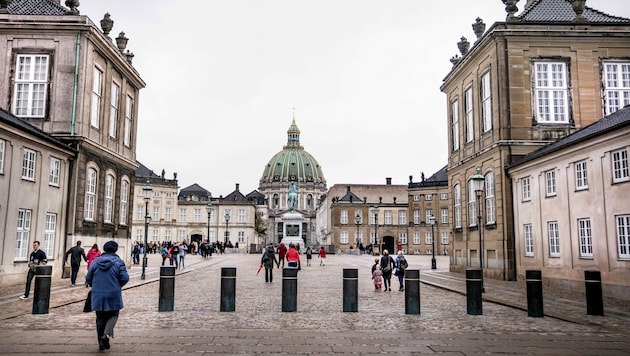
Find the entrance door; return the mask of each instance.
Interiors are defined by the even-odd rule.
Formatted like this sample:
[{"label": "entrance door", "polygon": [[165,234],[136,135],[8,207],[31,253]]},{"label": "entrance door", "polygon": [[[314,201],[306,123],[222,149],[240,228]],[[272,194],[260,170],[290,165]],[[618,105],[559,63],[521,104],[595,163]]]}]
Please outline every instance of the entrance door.
[{"label": "entrance door", "polygon": [[383,239],[383,249],[387,249],[389,254],[392,255],[396,253],[395,248],[394,241],[394,237],[390,236],[384,236]]}]

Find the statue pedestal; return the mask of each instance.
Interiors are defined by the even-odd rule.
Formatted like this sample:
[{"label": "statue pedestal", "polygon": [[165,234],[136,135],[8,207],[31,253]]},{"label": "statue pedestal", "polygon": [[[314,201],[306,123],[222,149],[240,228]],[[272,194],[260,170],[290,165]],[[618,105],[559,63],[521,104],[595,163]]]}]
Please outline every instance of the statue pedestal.
[{"label": "statue pedestal", "polygon": [[282,215],[283,229],[283,239],[280,241],[288,247],[290,243],[299,244],[302,248],[306,244],[302,238],[302,228],[303,218],[301,214],[293,212],[289,212]]}]

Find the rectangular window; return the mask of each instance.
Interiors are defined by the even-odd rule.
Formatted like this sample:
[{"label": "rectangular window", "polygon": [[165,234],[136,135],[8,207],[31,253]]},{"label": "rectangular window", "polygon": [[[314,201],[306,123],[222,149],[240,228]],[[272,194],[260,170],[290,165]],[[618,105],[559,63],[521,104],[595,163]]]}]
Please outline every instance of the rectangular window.
[{"label": "rectangular window", "polygon": [[413,213],[413,221],[416,225],[420,224],[421,220],[420,215],[421,211],[419,210],[414,210]]},{"label": "rectangular window", "polygon": [[447,208],[443,208],[440,210],[441,214],[441,224],[448,224],[448,210]]},{"label": "rectangular window", "polygon": [[495,194],[494,179],[494,172],[490,172],[485,175],[485,202],[486,220],[486,224],[496,224]]},{"label": "rectangular window", "polygon": [[390,210],[385,210],[384,213],[385,225],[392,225],[393,223],[393,212]]},{"label": "rectangular window", "polygon": [[615,183],[624,182],[630,180],[629,168],[628,159],[628,149],[623,149],[612,152],[611,157],[612,157],[613,177],[613,182]]},{"label": "rectangular window", "polygon": [[3,174],[4,172],[4,162],[6,141],[2,140],[0,140],[0,174]]},{"label": "rectangular window", "polygon": [[117,123],[119,108],[119,99],[120,87],[117,83],[113,82],[112,84],[110,102],[110,106],[109,129],[109,137],[116,138]]},{"label": "rectangular window", "polygon": [[157,229],[153,229],[152,234],[152,241],[159,241],[159,230]]},{"label": "rectangular window", "polygon": [[179,222],[186,222],[186,209],[184,208],[180,208],[179,213]]},{"label": "rectangular window", "polygon": [[238,209],[237,212],[237,222],[243,223],[246,222],[246,213],[245,209]]},{"label": "rectangular window", "polygon": [[604,84],[605,110],[607,116],[622,108],[626,105],[630,105],[630,63],[612,62],[606,62],[603,64],[604,70]]},{"label": "rectangular window", "polygon": [[527,177],[521,180],[522,186],[522,200],[525,201],[530,201],[531,199],[531,192],[530,179],[531,178]]},{"label": "rectangular window", "polygon": [[433,210],[431,209],[426,209],[425,212],[425,221],[427,224],[431,224],[435,222],[433,221],[431,220],[436,218],[435,217],[433,214]]},{"label": "rectangular window", "polygon": [[492,128],[492,112],[491,89],[490,72],[487,72],[482,76],[481,81],[481,96],[482,104],[481,111],[483,127],[483,133],[490,131]]},{"label": "rectangular window", "polygon": [[49,59],[48,55],[17,55],[13,100],[14,114],[19,117],[44,118],[46,112],[48,83]]},{"label": "rectangular window", "polygon": [[144,230],[142,229],[137,229],[136,232],[135,237],[136,241],[141,242],[144,240]]},{"label": "rectangular window", "polygon": [[49,185],[56,186],[58,187],[60,183],[60,175],[61,163],[60,159],[55,158],[51,156],[50,163]]},{"label": "rectangular window", "polygon": [[466,126],[466,142],[472,142],[474,138],[474,128],[473,105],[473,96],[472,89],[470,88],[465,91],[465,100],[464,104],[465,108]]},{"label": "rectangular window", "polygon": [[354,236],[356,245],[358,246],[361,243],[363,243],[362,234],[362,232],[356,232],[355,230]]},{"label": "rectangular window", "polygon": [[588,257],[592,258],[593,256],[592,240],[591,223],[589,218],[585,218],[583,219],[578,219],[578,232],[580,252],[580,257]]},{"label": "rectangular window", "polygon": [[400,233],[399,234],[399,239],[400,243],[406,245],[408,243],[407,238],[407,234],[406,232],[402,232]]},{"label": "rectangular window", "polygon": [[144,217],[144,205],[138,205],[136,208],[136,220],[142,220]]},{"label": "rectangular window", "polygon": [[196,207],[193,211],[194,215],[193,216],[193,221],[196,222],[200,222],[201,220],[201,209],[197,208]]},{"label": "rectangular window", "polygon": [[536,105],[536,115],[538,123],[568,123],[568,91],[567,82],[566,63],[560,62],[537,62],[534,64],[535,76],[535,80],[534,84]]},{"label": "rectangular window", "polygon": [[446,193],[441,193],[440,196],[440,200],[448,200],[448,194]]},{"label": "rectangular window", "polygon": [[112,223],[113,213],[113,206],[114,184],[114,178],[111,174],[107,174],[105,182],[105,194],[104,201],[105,199],[104,216],[104,223]]},{"label": "rectangular window", "polygon": [[449,243],[449,233],[447,231],[443,231],[442,233],[441,231],[441,236],[442,244],[444,245],[448,245]]},{"label": "rectangular window", "polygon": [[454,199],[454,224],[455,228],[461,228],[462,224],[461,223],[461,189],[459,184],[454,185],[454,193],[453,191]]},{"label": "rectangular window", "polygon": [[183,241],[186,237],[186,230],[182,230],[184,229],[178,231],[178,239],[179,241]]},{"label": "rectangular window", "polygon": [[26,261],[28,256],[27,256],[31,222],[32,211],[27,209],[18,209],[18,217],[17,228],[16,241],[15,260],[20,261]]},{"label": "rectangular window", "polygon": [[616,216],[617,230],[617,236],[618,246],[619,258],[626,259],[630,259],[630,215],[622,215]]},{"label": "rectangular window", "polygon": [[551,170],[546,172],[545,171],[546,183],[546,196],[548,197],[557,195],[556,194],[556,181],[555,170]]},{"label": "rectangular window", "polygon": [[244,231],[238,231],[238,242],[241,244],[245,242],[245,235]]},{"label": "rectangular window", "polygon": [[155,221],[159,221],[160,219],[160,208],[158,207],[153,207],[153,220]]},{"label": "rectangular window", "polygon": [[468,217],[469,221],[469,226],[477,226],[477,222],[476,201],[476,194],[472,180],[469,180],[468,185],[468,205],[469,213]]},{"label": "rectangular window", "polygon": [[453,151],[455,151],[459,150],[459,119],[458,104],[458,100],[456,100],[452,103],[451,108],[452,131],[451,133],[452,137],[452,145]]},{"label": "rectangular window", "polygon": [[348,224],[348,211],[346,210],[341,210],[340,215],[340,223],[346,225],[344,224]]},{"label": "rectangular window", "polygon": [[529,257],[533,257],[534,255],[533,242],[533,238],[532,225],[530,224],[525,224],[524,227],[524,234],[525,252],[525,256]]},{"label": "rectangular window", "polygon": [[434,195],[430,194],[426,194],[425,197],[425,201],[432,201],[432,196]]},{"label": "rectangular window", "polygon": [[134,107],[133,109],[134,103],[133,98],[127,95],[126,100],[125,112],[124,133],[124,145],[127,147],[131,147],[131,138],[133,113]]},{"label": "rectangular window", "polygon": [[418,232],[413,232],[413,244],[420,244],[420,233]]},{"label": "rectangular window", "polygon": [[96,169],[89,168],[87,171],[86,181],[85,214],[84,220],[94,221],[95,206],[96,200],[97,174]]},{"label": "rectangular window", "polygon": [[432,231],[428,231],[426,232],[425,233],[425,244],[430,245],[432,245],[433,241]]},{"label": "rectangular window", "polygon": [[420,195],[413,195],[413,201],[419,201],[420,199]]},{"label": "rectangular window", "polygon": [[172,237],[172,234],[170,229],[166,229],[164,232],[164,237],[166,241],[171,241]]},{"label": "rectangular window", "polygon": [[400,210],[398,213],[398,224],[401,225],[407,225],[407,211],[405,210]]},{"label": "rectangular window", "polygon": [[576,190],[581,190],[588,189],[587,161],[576,162],[575,167]]},{"label": "rectangular window", "polygon": [[172,208],[168,207],[166,207],[165,210],[165,220],[167,221],[171,221],[172,219],[172,214],[171,212]]},{"label": "rectangular window", "polygon": [[56,225],[57,215],[53,213],[46,213],[46,219],[45,226],[44,237],[41,248],[45,252],[47,256],[54,256],[53,251],[54,253],[54,245],[56,234]]},{"label": "rectangular window", "polygon": [[127,223],[128,202],[129,192],[129,183],[126,179],[121,182],[120,211],[119,224],[122,225],[126,225]]},{"label": "rectangular window", "polygon": [[36,154],[35,151],[28,149],[24,149],[22,165],[22,179],[33,181],[35,180]]},{"label": "rectangular window", "polygon": [[340,243],[343,244],[348,244],[348,232],[346,231],[342,231],[340,235]]},{"label": "rectangular window", "polygon": [[558,225],[558,221],[552,221],[548,223],[548,227],[549,247],[549,251],[550,257],[560,257],[559,233]]},{"label": "rectangular window", "polygon": [[100,114],[100,109],[102,94],[102,79],[103,75],[102,71],[95,67],[94,66],[93,75],[92,92],[91,109],[90,122],[92,127],[99,128]]}]

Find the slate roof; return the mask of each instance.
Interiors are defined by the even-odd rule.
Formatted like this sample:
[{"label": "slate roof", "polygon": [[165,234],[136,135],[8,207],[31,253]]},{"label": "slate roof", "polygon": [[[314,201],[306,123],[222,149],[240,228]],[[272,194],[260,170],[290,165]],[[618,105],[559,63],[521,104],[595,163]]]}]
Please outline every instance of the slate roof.
[{"label": "slate roof", "polygon": [[58,4],[51,0],[12,0],[8,7],[9,14],[18,15],[46,15],[59,16],[67,14],[68,9]]},{"label": "slate roof", "polygon": [[139,167],[137,168],[135,172],[135,176],[137,177],[148,178],[146,177],[155,178],[160,178],[160,176],[156,174],[151,170],[140,162],[136,161]]},{"label": "slate roof", "polygon": [[448,186],[448,181],[447,168],[446,164],[445,166],[428,178],[420,182],[411,182],[408,184],[408,188],[436,187],[441,186]]},{"label": "slate roof", "polygon": [[352,192],[350,186],[349,187],[348,185],[346,194],[341,198],[337,201],[340,202],[359,203],[363,203],[363,199],[359,198],[357,195]]},{"label": "slate roof", "polygon": [[58,139],[43,131],[23,120],[15,116],[11,113],[1,108],[0,109],[0,122],[16,128],[23,132],[37,137],[45,140],[52,144],[66,149],[70,149],[73,151],[68,145]]},{"label": "slate roof", "polygon": [[[520,22],[571,22],[575,19],[576,15],[569,0],[535,0],[527,7],[523,11],[517,18]],[[610,15],[595,9],[586,6],[583,15],[590,23],[629,23],[630,19]]]},{"label": "slate roof", "polygon": [[246,195],[247,199],[252,201],[255,202],[256,205],[265,205],[265,196],[257,190],[255,190]]},{"label": "slate roof", "polygon": [[186,200],[185,198],[189,196],[194,196],[198,197],[200,201],[205,201],[211,194],[210,192],[202,187],[195,183],[185,188],[181,189],[179,194],[178,195],[178,200]]},{"label": "slate roof", "polygon": [[578,131],[533,152],[525,156],[519,161],[509,166],[511,168],[533,160],[546,155],[583,142],[590,139],[594,138],[630,125],[630,104],[623,108]]}]

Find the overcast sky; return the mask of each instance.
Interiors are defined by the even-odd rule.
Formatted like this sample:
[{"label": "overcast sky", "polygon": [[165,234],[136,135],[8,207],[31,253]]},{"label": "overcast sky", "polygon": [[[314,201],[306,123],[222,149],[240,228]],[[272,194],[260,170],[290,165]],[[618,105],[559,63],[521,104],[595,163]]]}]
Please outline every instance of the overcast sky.
[{"label": "overcast sky", "polygon": [[[422,171],[427,177],[447,164],[447,135],[446,96],[438,89],[452,66],[449,59],[459,52],[456,44],[463,35],[472,43],[476,40],[470,25],[480,16],[489,28],[493,23],[505,21],[506,14],[502,0],[456,0],[450,1],[394,0],[82,0],[79,11],[98,23],[108,11],[114,21],[113,39],[123,30],[129,39],[128,49],[135,54],[133,64],[148,85],[140,92],[137,159],[158,174],[164,169],[168,178],[177,171],[180,189],[196,183],[209,190],[214,197],[230,194],[238,182],[244,195],[257,189],[265,165],[286,143],[294,108],[302,146],[321,164],[329,188],[336,184],[385,184],[385,177],[392,177],[392,184],[406,184],[411,174],[417,182]],[[589,0],[587,6],[615,15],[630,18],[628,0]],[[518,5],[520,14],[526,1],[521,0]]]}]

